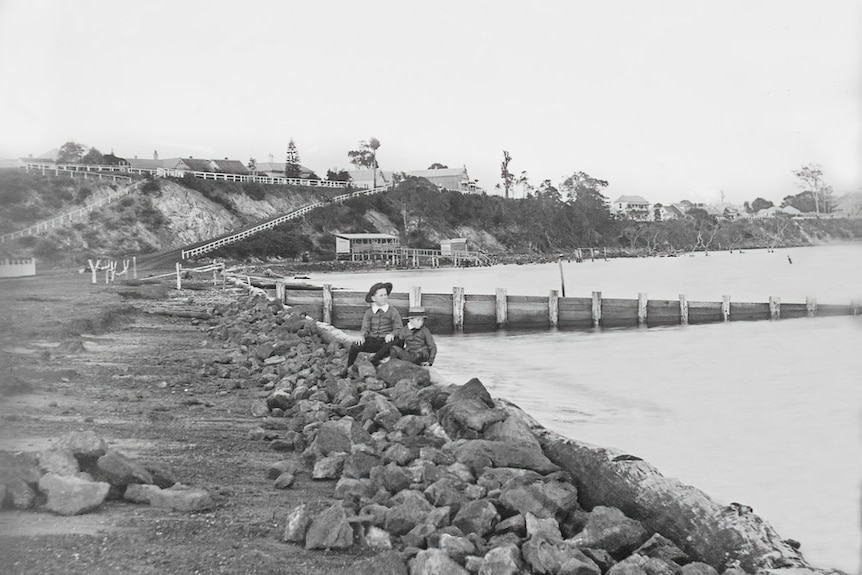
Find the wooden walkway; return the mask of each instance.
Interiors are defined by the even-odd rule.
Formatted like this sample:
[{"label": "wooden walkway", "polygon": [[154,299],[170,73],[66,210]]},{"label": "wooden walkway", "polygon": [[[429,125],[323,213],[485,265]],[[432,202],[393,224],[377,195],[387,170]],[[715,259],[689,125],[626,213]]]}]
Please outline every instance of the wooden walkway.
[{"label": "wooden walkway", "polygon": [[457,267],[463,265],[486,266],[493,264],[491,259],[487,254],[477,251],[455,252],[445,254],[440,250],[401,247],[397,248],[385,248],[350,254],[349,261],[380,260],[389,261],[393,266],[412,267],[418,267],[425,265],[432,267],[439,267],[442,261],[448,261]]},{"label": "wooden walkway", "polygon": [[[547,297],[507,295],[505,288],[498,288],[494,295],[466,294],[463,288],[455,287],[451,294],[422,294],[420,287],[412,287],[409,293],[391,293],[389,301],[405,316],[409,306],[421,305],[426,308],[429,328],[437,332],[468,331],[489,331],[501,328],[528,329],[660,326],[712,323],[731,321],[774,320],[790,318],[859,315],[860,301],[856,300],[843,305],[823,305],[810,298],[804,303],[782,303],[778,297],[772,297],[766,303],[732,302],[728,295],[720,302],[689,301],[684,294],[676,300],[651,300],[642,292],[637,299],[602,298],[601,292],[593,292],[591,297],[560,297],[556,290],[552,290]],[[291,289],[285,282],[276,282],[276,295],[285,304],[298,307],[311,317],[343,329],[360,329],[363,314],[368,307],[364,292],[334,290],[328,285],[317,291]]]}]

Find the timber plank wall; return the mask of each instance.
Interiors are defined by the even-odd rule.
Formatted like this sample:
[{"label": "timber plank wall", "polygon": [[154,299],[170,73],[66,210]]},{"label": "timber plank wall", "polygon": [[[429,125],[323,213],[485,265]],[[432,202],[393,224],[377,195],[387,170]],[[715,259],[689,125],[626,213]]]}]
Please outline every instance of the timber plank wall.
[{"label": "timber plank wall", "polygon": [[[547,297],[507,295],[505,289],[498,288],[495,294],[465,294],[463,288],[454,288],[451,294],[422,294],[420,288],[414,286],[409,293],[393,292],[388,300],[406,317],[409,306],[425,306],[430,330],[436,332],[469,331],[491,331],[501,328],[528,329],[657,326],[712,323],[727,321],[746,321],[823,316],[859,315],[860,302],[855,300],[845,305],[823,305],[810,298],[804,303],[782,303],[776,296],[763,303],[734,302],[726,295],[721,302],[706,302],[690,301],[682,294],[678,300],[650,300],[642,293],[635,299],[602,298],[600,292],[593,292],[591,297],[560,297],[555,289]],[[298,308],[314,319],[343,329],[356,330],[360,328],[363,315],[369,304],[365,302],[365,292],[334,290],[327,284],[322,290],[292,289],[282,283],[276,282],[276,295],[283,303]]]}]

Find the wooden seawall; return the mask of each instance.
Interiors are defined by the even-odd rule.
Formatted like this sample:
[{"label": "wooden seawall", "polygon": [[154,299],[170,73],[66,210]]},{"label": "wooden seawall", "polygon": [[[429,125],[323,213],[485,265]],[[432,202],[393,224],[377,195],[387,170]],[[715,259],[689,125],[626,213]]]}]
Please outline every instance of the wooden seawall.
[{"label": "wooden seawall", "polygon": [[[429,326],[435,332],[468,331],[491,331],[501,328],[526,329],[654,326],[696,324],[729,321],[744,321],[823,316],[858,315],[861,303],[855,300],[845,305],[823,305],[810,298],[804,303],[781,303],[779,298],[773,297],[763,303],[737,303],[725,295],[722,302],[707,302],[689,301],[685,295],[680,295],[678,300],[650,300],[643,292],[635,299],[602,298],[601,292],[593,292],[591,297],[560,297],[555,289],[546,296],[511,296],[501,287],[492,295],[466,294],[463,288],[455,287],[451,294],[422,294],[420,287],[412,287],[409,293],[392,292],[389,301],[405,316],[409,306],[421,305],[425,307]],[[281,282],[276,282],[276,296],[285,304],[301,308],[311,317],[343,329],[360,329],[363,315],[369,304],[365,302],[365,292],[333,290],[329,284],[321,290],[295,290]]]}]

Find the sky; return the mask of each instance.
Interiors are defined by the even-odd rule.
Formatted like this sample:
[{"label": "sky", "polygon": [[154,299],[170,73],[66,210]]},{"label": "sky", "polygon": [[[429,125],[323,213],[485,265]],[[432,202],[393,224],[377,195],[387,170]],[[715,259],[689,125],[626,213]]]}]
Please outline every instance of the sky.
[{"label": "sky", "polygon": [[862,190],[862,3],[857,0],[650,0],[513,2],[508,0],[417,3],[382,0],[353,1],[91,0],[0,0],[0,159],[38,155],[71,140],[125,157],[202,157],[283,161],[289,140],[294,139],[304,164],[323,176],[329,168],[351,169],[346,153],[373,136],[382,143],[377,155],[381,170],[424,170],[435,162],[462,168],[491,194],[499,181],[504,149],[511,155],[510,171],[537,186],[546,178],[556,185],[577,171],[609,182],[605,196],[640,195],[652,202],[699,201],[740,203],[760,197],[776,202],[798,191],[793,171],[817,163],[837,195]]}]

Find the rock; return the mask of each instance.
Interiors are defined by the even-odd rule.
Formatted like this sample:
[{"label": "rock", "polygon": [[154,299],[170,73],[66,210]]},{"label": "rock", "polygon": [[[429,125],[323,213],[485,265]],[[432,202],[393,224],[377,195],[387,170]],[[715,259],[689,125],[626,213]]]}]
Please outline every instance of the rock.
[{"label": "rock", "polygon": [[556,574],[560,573],[590,575],[602,575],[599,567],[579,548],[566,542],[553,541],[542,536],[532,537],[522,545],[521,551],[525,561],[533,573],[547,574],[551,573]]},{"label": "rock", "polygon": [[440,424],[451,438],[458,439],[475,439],[480,437],[482,431],[491,424],[504,420],[508,415],[505,410],[488,407],[485,403],[478,399],[472,398],[467,398],[457,402],[449,402],[436,413]]},{"label": "rock", "polygon": [[444,446],[445,450],[449,451],[455,455],[457,461],[464,463],[470,467],[474,474],[479,475],[488,467],[512,467],[532,470],[542,474],[546,474],[559,470],[558,466],[551,462],[543,453],[534,451],[524,446],[495,441],[481,440],[462,440],[454,441]]},{"label": "rock", "polygon": [[401,466],[406,466],[418,456],[418,450],[413,450],[400,443],[392,443],[383,453],[383,461],[388,462],[392,461]]},{"label": "rock", "polygon": [[62,436],[54,443],[54,447],[60,449],[64,449],[68,451],[79,460],[94,460],[106,454],[108,450],[108,446],[106,442],[93,431],[85,431],[83,432],[71,432]]},{"label": "rock", "polygon": [[645,543],[635,550],[635,553],[647,557],[656,558],[676,563],[681,565],[689,561],[686,554],[670,540],[658,533],[649,538]]},{"label": "rock", "polygon": [[337,420],[325,421],[318,430],[316,437],[308,449],[317,455],[324,456],[334,452],[350,453],[354,444],[372,444],[371,436],[355,421],[348,416]]},{"label": "rock", "polygon": [[335,504],[315,517],[312,521],[305,535],[305,548],[309,550],[314,549],[346,549],[351,547],[353,543],[353,530],[347,521],[346,514],[340,501]]},{"label": "rock", "polygon": [[508,509],[523,514],[531,513],[539,518],[559,517],[577,508],[577,489],[572,485],[561,482],[552,481],[545,483],[533,483],[529,485],[516,485],[502,490],[499,500]]},{"label": "rock", "polygon": [[517,575],[521,573],[523,568],[520,551],[516,545],[512,544],[505,545],[493,548],[484,555],[482,563],[478,571],[478,575]]},{"label": "rock", "polygon": [[213,507],[214,503],[209,493],[205,489],[191,487],[178,483],[169,488],[160,490],[152,495],[150,503],[153,507],[167,508],[178,511],[197,511],[209,509]]},{"label": "rock", "polygon": [[27,482],[17,479],[6,484],[7,496],[13,508],[21,510],[31,508],[34,504],[36,497],[36,493]]},{"label": "rock", "polygon": [[476,547],[469,539],[444,533],[440,537],[439,544],[439,548],[447,554],[451,558],[460,564],[463,563],[468,555],[472,555],[476,553]]},{"label": "rock", "polygon": [[561,542],[563,540],[559,525],[555,518],[539,518],[528,512],[525,516],[525,526],[528,537],[541,537],[556,543]]},{"label": "rock", "polygon": [[347,457],[347,453],[341,452],[333,452],[315,462],[312,473],[312,479],[335,479],[340,477],[343,467],[344,462]]},{"label": "rock", "polygon": [[710,565],[705,563],[695,561],[682,566],[681,575],[718,575],[716,569]]},{"label": "rock", "polygon": [[403,414],[419,414],[421,410],[420,406],[421,402],[418,393],[419,389],[417,385],[406,379],[397,382],[389,391],[389,395],[390,399],[397,409]]},{"label": "rock", "polygon": [[398,553],[393,551],[386,551],[351,564],[349,571],[353,575],[408,575],[408,568],[406,564]]},{"label": "rock", "polygon": [[612,507],[596,506],[591,512],[583,530],[569,541],[582,547],[592,547],[607,550],[614,558],[619,559],[629,554],[647,540],[648,536],[646,530],[640,522],[627,517],[618,509]]},{"label": "rock", "polygon": [[410,477],[405,470],[394,462],[390,462],[388,465],[375,467],[371,469],[370,476],[371,481],[378,487],[381,487],[391,493],[396,493],[406,489],[410,486]]},{"label": "rock", "polygon": [[597,564],[579,550],[574,550],[574,556],[567,557],[562,563],[559,571],[559,575],[601,575],[602,572]]},{"label": "rock", "polygon": [[385,513],[384,522],[384,528],[394,535],[399,536],[407,533],[418,524],[424,522],[425,518],[434,508],[420,492],[407,490],[398,493],[393,499],[394,505]]},{"label": "rock", "polygon": [[438,549],[429,549],[418,552],[416,556],[410,563],[410,575],[469,575],[468,571],[459,565],[444,552]]},{"label": "rock", "polygon": [[0,484],[12,485],[15,481],[21,481],[25,483],[37,483],[43,474],[43,472],[39,465],[38,459],[35,454],[26,452],[22,453],[13,453],[0,451]]},{"label": "rock", "polygon": [[265,417],[269,415],[270,411],[265,401],[256,401],[252,403],[251,409],[251,413],[252,417],[259,418]]},{"label": "rock", "polygon": [[96,466],[99,476],[112,485],[122,487],[134,483],[142,483],[146,484],[153,483],[153,478],[143,465],[129,458],[117,449],[109,449],[105,454],[98,458]]},{"label": "rock", "polygon": [[286,389],[280,389],[273,392],[266,400],[266,405],[269,410],[272,410],[278,408],[287,411],[293,406],[294,400]]},{"label": "rock", "polygon": [[473,399],[478,400],[488,407],[494,407],[494,403],[488,391],[478,378],[473,378],[465,384],[461,386],[456,386],[447,399],[445,403],[459,403],[464,401]]},{"label": "rock", "polygon": [[427,538],[438,529],[437,527],[427,522],[417,524],[408,532],[402,536],[402,543],[406,546],[410,546],[423,549],[427,547]]},{"label": "rock", "polygon": [[299,543],[304,543],[306,533],[311,523],[312,519],[310,511],[307,505],[303,503],[292,509],[288,514],[282,539],[286,542]]},{"label": "rock", "polygon": [[454,506],[458,508],[468,500],[464,492],[468,484],[462,480],[454,477],[445,477],[436,481],[427,487],[424,492],[425,496],[435,507],[450,506]]},{"label": "rock", "polygon": [[344,462],[342,473],[343,477],[358,478],[368,478],[372,468],[381,464],[381,459],[376,455],[363,451],[355,451],[348,455]]},{"label": "rock", "polygon": [[608,570],[607,575],[646,575],[646,572],[641,561],[627,559],[615,564]]},{"label": "rock", "polygon": [[524,445],[533,450],[541,451],[541,447],[539,442],[528,425],[520,419],[515,417],[507,417],[506,419],[493,423],[486,428],[483,433],[484,439],[509,443]]},{"label": "rock", "polygon": [[395,424],[393,431],[399,431],[409,437],[419,436],[437,420],[432,416],[425,416],[412,414],[408,414],[401,417]]},{"label": "rock", "polygon": [[488,500],[480,500],[476,501],[472,501],[461,507],[452,522],[452,525],[456,526],[465,533],[475,533],[483,537],[493,531],[494,527],[500,518],[494,505]]},{"label": "rock", "polygon": [[286,460],[281,460],[270,465],[266,470],[265,475],[267,479],[275,479],[285,473],[298,474],[301,465],[294,461],[284,459]]},{"label": "rock", "polygon": [[286,489],[292,486],[295,481],[296,477],[294,473],[290,472],[283,472],[275,481],[273,486],[277,489]]},{"label": "rock", "polygon": [[528,485],[537,481],[541,481],[544,477],[536,472],[531,470],[507,467],[499,467],[495,468],[486,468],[483,472],[477,479],[476,483],[484,487],[489,490],[499,489],[505,486],[510,487],[516,485]]},{"label": "rock", "polygon": [[426,522],[438,528],[446,526],[450,524],[450,520],[452,509],[448,506],[440,506],[435,508],[430,512],[429,512],[425,519]]},{"label": "rock", "polygon": [[161,488],[155,485],[149,484],[131,484],[124,490],[123,499],[136,503],[150,504],[152,499],[153,495],[161,491]]},{"label": "rock", "polygon": [[519,514],[517,514],[502,520],[495,525],[495,533],[513,533],[519,536],[523,536],[526,535],[526,522],[524,516]]},{"label": "rock", "polygon": [[404,381],[416,387],[424,387],[430,385],[431,379],[429,372],[425,369],[409,362],[392,358],[387,362],[380,365],[376,370],[376,376],[392,386]]},{"label": "rock", "polygon": [[681,571],[681,567],[676,563],[662,559],[653,557],[648,557],[644,563],[643,568],[647,575],[680,575]]},{"label": "rock", "polygon": [[180,481],[172,468],[167,465],[160,462],[144,461],[142,463],[144,467],[150,474],[152,479],[152,483],[163,489],[171,487]]},{"label": "rock", "polygon": [[371,525],[365,532],[364,539],[365,537],[365,544],[370,547],[378,549],[392,549],[391,535],[382,528]]},{"label": "rock", "polygon": [[110,484],[103,482],[94,482],[70,476],[62,476],[51,472],[43,476],[39,482],[39,490],[47,494],[46,508],[55,513],[63,515],[75,515],[85,513],[98,507],[106,498],[110,489]]},{"label": "rock", "polygon": [[372,480],[366,478],[360,479],[342,477],[336,484],[334,492],[334,497],[348,501],[358,501],[364,499],[371,499],[376,492],[376,487]]},{"label": "rock", "polygon": [[79,463],[72,453],[65,449],[53,448],[38,452],[37,458],[40,468],[46,473],[52,473],[62,476],[73,476],[80,471]]}]

